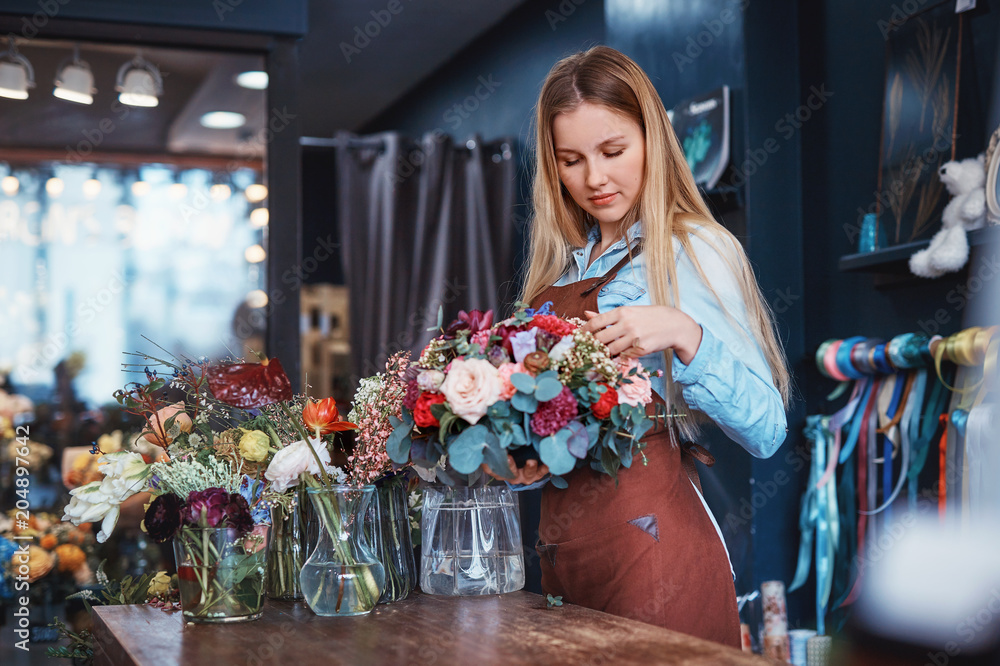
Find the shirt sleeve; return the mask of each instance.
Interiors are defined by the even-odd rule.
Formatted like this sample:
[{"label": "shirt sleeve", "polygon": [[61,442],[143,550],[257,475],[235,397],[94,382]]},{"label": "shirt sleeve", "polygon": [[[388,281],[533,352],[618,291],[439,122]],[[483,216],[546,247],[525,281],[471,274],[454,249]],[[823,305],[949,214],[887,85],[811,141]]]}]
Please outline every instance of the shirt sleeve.
[{"label": "shirt sleeve", "polygon": [[682,386],[682,395],[689,407],[703,412],[715,422],[725,434],[757,458],[766,458],[772,455],[784,440],[787,432],[787,420],[781,395],[774,385],[768,363],[760,346],[746,325],[747,315],[738,280],[714,244],[725,242],[714,237],[712,243],[693,234],[689,237],[701,267],[731,317],[727,318],[719,302],[698,275],[690,258],[682,251],[678,253],[678,279],[680,291],[680,309],[691,316],[703,328],[702,340],[690,364],[683,364],[675,354],[672,360],[672,379]]}]

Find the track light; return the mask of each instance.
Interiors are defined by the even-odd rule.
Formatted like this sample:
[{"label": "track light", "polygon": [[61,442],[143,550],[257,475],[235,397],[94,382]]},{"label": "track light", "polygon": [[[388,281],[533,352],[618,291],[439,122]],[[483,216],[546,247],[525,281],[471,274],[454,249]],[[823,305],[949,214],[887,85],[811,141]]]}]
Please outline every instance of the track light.
[{"label": "track light", "polygon": [[137,53],[136,57],[122,66],[119,70],[117,76],[115,90],[120,93],[119,100],[125,105],[144,107],[155,107],[158,103],[158,98],[162,93],[162,77],[157,67]]},{"label": "track light", "polygon": [[93,74],[88,63],[80,59],[79,45],[75,45],[72,59],[68,62],[64,61],[57,70],[57,74],[54,84],[53,95],[58,98],[77,103],[86,104],[93,104],[93,95],[96,91]]},{"label": "track light", "polygon": [[30,63],[23,55],[19,54],[13,37],[8,37],[9,47],[7,51],[0,53],[0,96],[15,99],[26,99],[28,95],[28,89],[35,87],[34,72]]}]

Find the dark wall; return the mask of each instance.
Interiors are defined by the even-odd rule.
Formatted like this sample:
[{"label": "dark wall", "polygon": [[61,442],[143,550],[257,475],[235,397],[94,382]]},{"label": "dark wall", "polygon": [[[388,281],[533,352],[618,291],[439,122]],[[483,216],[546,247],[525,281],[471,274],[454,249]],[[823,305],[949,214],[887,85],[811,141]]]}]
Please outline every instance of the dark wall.
[{"label": "dark wall", "polygon": [[477,133],[487,140],[503,136],[515,136],[523,147],[531,131],[532,111],[545,76],[558,59],[604,41],[603,0],[529,0],[486,33],[363,128],[364,133],[386,130],[398,130],[414,136],[438,129],[460,140]]}]

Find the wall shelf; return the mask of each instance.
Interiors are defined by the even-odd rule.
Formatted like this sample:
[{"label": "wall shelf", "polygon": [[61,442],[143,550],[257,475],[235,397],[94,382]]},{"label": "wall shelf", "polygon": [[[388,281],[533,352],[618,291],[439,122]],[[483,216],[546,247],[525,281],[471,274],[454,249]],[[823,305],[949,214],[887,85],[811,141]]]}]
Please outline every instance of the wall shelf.
[{"label": "wall shelf", "polygon": [[[910,274],[908,262],[911,255],[918,251],[927,247],[930,241],[927,239],[893,246],[877,250],[873,252],[845,255],[840,258],[838,267],[841,272],[862,272],[891,275]],[[968,234],[970,247],[1000,242],[1000,226],[993,225],[973,231]]]}]

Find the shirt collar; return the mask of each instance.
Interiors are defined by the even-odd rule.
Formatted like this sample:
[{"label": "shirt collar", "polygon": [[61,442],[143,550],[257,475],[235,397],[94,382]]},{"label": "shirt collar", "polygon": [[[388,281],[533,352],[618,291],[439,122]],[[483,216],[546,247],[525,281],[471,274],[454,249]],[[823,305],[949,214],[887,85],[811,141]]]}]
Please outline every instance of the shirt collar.
[{"label": "shirt collar", "polygon": [[[627,242],[630,243],[636,238],[641,238],[642,234],[641,221],[636,221],[628,230],[626,234]],[[589,243],[595,243],[601,240],[600,224],[594,224],[589,230],[587,239]],[[624,249],[626,241],[623,239],[611,247],[612,250]]]}]

